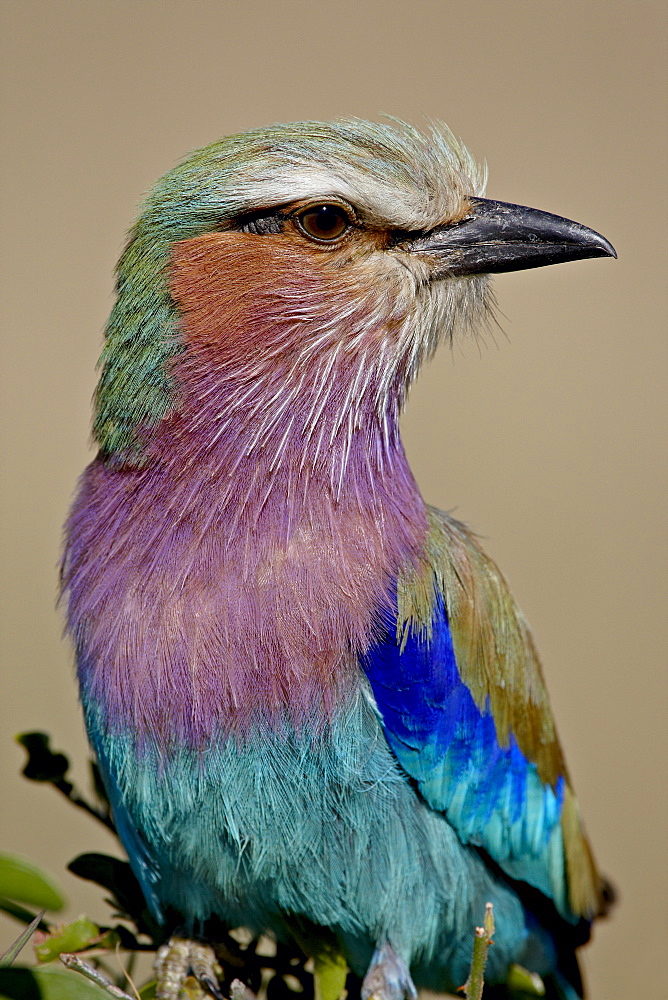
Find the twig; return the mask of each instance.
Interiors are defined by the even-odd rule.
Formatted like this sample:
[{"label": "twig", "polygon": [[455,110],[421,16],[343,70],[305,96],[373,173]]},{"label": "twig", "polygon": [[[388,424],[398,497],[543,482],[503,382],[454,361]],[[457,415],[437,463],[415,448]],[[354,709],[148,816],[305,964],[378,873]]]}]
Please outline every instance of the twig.
[{"label": "twig", "polygon": [[50,782],[55,788],[69,800],[72,804],[86,812],[105,826],[113,833],[117,832],[113,821],[110,816],[91,804],[81,795],[73,784],[66,779],[62,778]]},{"label": "twig", "polygon": [[110,996],[118,1000],[136,1000],[136,998],[131,996],[108,980],[101,972],[85,962],[75,954],[69,953],[64,953],[59,956],[60,960],[66,967],[74,970],[101,987]]},{"label": "twig", "polygon": [[493,942],[492,937],[495,929],[492,904],[487,902],[483,926],[475,928],[475,932],[471,965],[468,980],[462,989],[465,994],[466,1000],[481,1000],[484,984],[484,973],[489,947]]},{"label": "twig", "polygon": [[230,1000],[257,1000],[256,994],[247,986],[238,979],[234,979],[230,986]]},{"label": "twig", "polygon": [[130,955],[127,966],[124,965],[121,956],[121,946],[120,941],[117,941],[115,950],[116,954],[116,958],[118,963],[127,983],[130,985],[135,996],[135,1000],[141,1000],[140,994],[138,989],[132,978],[131,971],[134,961],[135,952]]}]

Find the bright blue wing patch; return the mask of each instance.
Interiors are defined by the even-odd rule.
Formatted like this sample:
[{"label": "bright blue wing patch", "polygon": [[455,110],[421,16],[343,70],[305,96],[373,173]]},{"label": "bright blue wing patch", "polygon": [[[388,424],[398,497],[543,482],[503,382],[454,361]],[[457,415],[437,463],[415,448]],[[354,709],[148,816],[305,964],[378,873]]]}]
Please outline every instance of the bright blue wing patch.
[{"label": "bright blue wing patch", "polygon": [[528,882],[549,896],[563,913],[568,913],[566,880],[560,820],[565,780],[561,776],[554,787],[542,783],[535,765],[522,754],[511,732],[507,746],[500,745],[489,703],[481,711],[459,675],[445,605],[439,595],[430,636],[411,630],[402,642],[397,636],[395,621],[388,622],[385,635],[370,649],[362,661],[384,724],[385,735],[395,755],[431,807],[446,814],[462,841],[482,847],[511,877]]}]

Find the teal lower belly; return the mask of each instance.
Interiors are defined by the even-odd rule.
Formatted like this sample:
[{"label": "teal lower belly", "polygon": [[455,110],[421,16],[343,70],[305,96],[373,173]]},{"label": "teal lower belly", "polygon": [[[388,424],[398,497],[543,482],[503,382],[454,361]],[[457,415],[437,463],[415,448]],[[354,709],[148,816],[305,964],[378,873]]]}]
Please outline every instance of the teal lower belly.
[{"label": "teal lower belly", "polygon": [[162,753],[145,741],[140,747],[132,735],[109,735],[94,712],[88,711],[89,731],[109,788],[119,832],[155,915],[174,908],[193,930],[214,913],[228,924],[287,937],[293,927],[323,929],[334,933],[354,970],[362,974],[377,943],[388,939],[413,967],[416,978],[454,988],[466,980],[473,929],[481,921],[487,900],[495,904],[497,932],[489,963],[490,981],[504,979],[509,962],[522,962],[536,943],[527,929],[525,911],[512,889],[492,876],[475,849],[463,846],[444,816],[429,809],[399,767],[385,740],[374,707],[362,691],[324,731],[259,728],[243,739],[215,739],[205,751],[182,749]]}]

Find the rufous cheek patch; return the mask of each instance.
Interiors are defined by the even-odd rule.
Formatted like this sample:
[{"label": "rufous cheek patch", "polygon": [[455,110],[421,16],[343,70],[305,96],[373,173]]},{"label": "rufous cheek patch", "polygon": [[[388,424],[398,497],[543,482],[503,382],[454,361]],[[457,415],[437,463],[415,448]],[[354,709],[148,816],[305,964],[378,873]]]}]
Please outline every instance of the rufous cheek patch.
[{"label": "rufous cheek patch", "polygon": [[303,322],[327,312],[328,303],[339,298],[348,284],[332,259],[334,255],[311,248],[304,241],[280,235],[262,236],[230,231],[208,234],[174,244],[168,285],[183,317],[182,333],[188,344],[249,346],[249,339],[260,347],[263,339],[271,340],[276,328],[287,324],[289,318],[298,315]]}]

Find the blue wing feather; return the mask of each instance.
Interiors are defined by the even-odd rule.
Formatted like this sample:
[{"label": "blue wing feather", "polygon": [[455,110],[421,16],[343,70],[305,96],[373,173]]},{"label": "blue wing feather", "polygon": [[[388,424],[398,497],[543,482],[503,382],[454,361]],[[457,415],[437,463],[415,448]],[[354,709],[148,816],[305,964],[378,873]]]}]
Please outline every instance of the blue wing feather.
[{"label": "blue wing feather", "polygon": [[511,731],[505,746],[500,743],[488,700],[481,710],[459,674],[444,598],[437,596],[431,630],[410,628],[399,640],[395,621],[387,622],[385,633],[366,654],[363,664],[383,720],[386,737],[397,758],[431,807],[446,814],[463,842],[482,847],[512,877],[527,881],[553,899],[562,912],[568,912],[561,820],[564,790],[563,775],[553,787],[541,781],[536,765],[523,755]]}]

